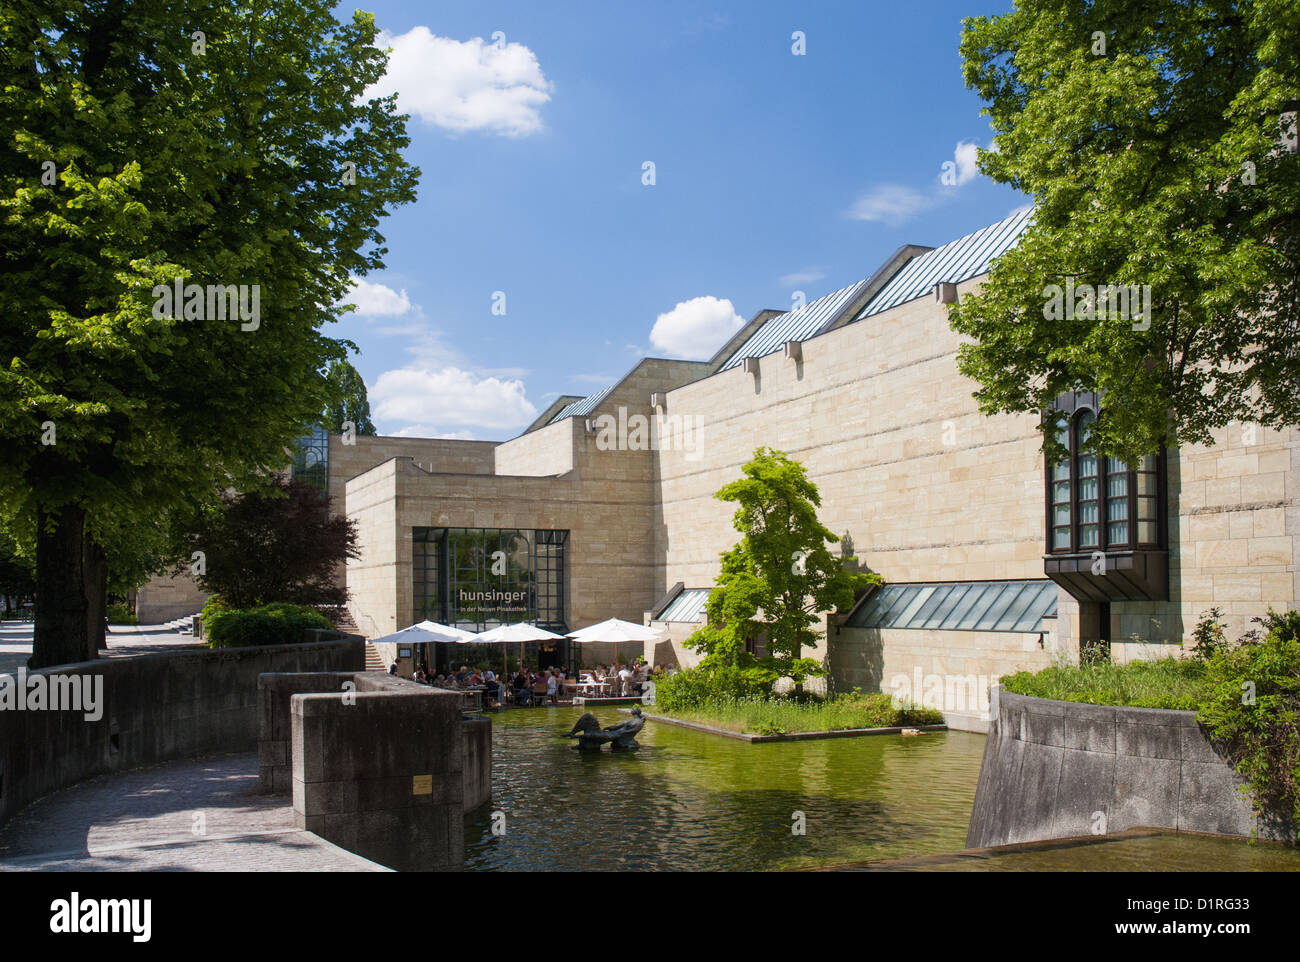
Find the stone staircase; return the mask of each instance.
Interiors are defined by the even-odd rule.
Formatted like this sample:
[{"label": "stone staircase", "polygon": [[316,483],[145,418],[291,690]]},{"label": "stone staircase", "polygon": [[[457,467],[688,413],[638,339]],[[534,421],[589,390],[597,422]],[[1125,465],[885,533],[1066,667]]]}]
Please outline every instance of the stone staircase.
[{"label": "stone staircase", "polygon": [[368,640],[365,644],[365,671],[386,671],[387,667],[376,649]]}]

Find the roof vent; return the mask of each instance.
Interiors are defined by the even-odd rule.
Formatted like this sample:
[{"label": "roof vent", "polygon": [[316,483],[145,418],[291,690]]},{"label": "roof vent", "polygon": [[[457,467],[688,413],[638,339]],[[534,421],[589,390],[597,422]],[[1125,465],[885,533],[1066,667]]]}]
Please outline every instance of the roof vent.
[{"label": "roof vent", "polygon": [[957,287],[955,283],[944,281],[934,284],[934,290],[936,302],[947,304],[955,303],[957,300]]},{"label": "roof vent", "polygon": [[759,371],[759,359],[755,357],[745,357],[742,362],[742,368],[746,374],[758,375]]},{"label": "roof vent", "polygon": [[801,342],[797,340],[789,340],[784,343],[784,353],[786,358],[795,360],[797,362],[803,359]]}]

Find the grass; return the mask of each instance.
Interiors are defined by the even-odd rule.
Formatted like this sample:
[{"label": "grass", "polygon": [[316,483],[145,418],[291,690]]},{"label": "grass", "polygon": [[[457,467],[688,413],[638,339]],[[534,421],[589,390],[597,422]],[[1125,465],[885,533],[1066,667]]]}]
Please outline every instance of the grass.
[{"label": "grass", "polygon": [[1197,710],[1209,696],[1203,660],[1171,658],[1152,661],[1135,661],[1121,666],[1103,662],[1082,666],[1057,666],[1044,669],[1036,673],[1022,672],[1002,678],[1005,690],[1018,694],[1049,699],[1105,705],[1190,710]]},{"label": "grass", "polygon": [[936,710],[911,706],[895,709],[888,694],[846,694],[819,701],[796,701],[786,698],[718,698],[690,708],[673,710],[651,709],[653,713],[742,733],[765,735],[864,728],[914,726],[943,723],[942,714]]}]

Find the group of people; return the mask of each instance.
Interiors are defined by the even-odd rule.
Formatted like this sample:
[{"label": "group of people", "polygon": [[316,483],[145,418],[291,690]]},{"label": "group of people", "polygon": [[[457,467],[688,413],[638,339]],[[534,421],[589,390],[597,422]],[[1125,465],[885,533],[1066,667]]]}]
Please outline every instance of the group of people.
[{"label": "group of people", "polygon": [[[521,667],[512,679],[512,688],[516,704],[524,705],[540,701],[551,704],[558,703],[559,696],[563,694],[566,675],[564,665],[536,671]],[[540,690],[545,684],[545,694]]]},{"label": "group of people", "polygon": [[[662,677],[665,673],[664,666],[657,664],[652,668],[644,660],[638,659],[634,665],[620,664],[605,666],[598,666],[589,672],[591,681],[600,684],[608,684],[614,687],[616,695],[623,697],[631,697],[643,694],[651,677]],[[670,668],[667,673],[673,673]]]},{"label": "group of people", "polygon": [[[435,675],[423,667],[417,668],[411,679],[417,682],[452,691],[483,690],[485,698],[504,704],[507,685],[511,691],[515,704],[556,704],[565,691],[566,669],[562,666],[538,670],[521,667],[512,677],[499,677],[489,668],[473,668],[462,664],[457,670]],[[653,668],[641,658],[632,665],[624,663],[596,667],[582,672],[581,681],[611,685],[615,696],[632,697],[643,694],[652,678],[675,673],[675,668],[656,664]],[[390,667],[390,673],[396,674],[396,664]]]}]

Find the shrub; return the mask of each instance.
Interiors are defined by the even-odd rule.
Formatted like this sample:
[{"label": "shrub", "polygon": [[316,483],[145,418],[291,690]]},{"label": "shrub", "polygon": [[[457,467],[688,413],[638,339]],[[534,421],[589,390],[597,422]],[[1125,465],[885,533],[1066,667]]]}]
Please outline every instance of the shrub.
[{"label": "shrub", "polygon": [[1221,621],[1222,615],[1221,609],[1214,607],[1199,620],[1193,630],[1192,635],[1196,642],[1192,650],[1193,655],[1203,661],[1207,661],[1216,653],[1228,647],[1224,626]]},{"label": "shrub", "polygon": [[685,670],[656,681],[655,702],[657,706],[669,711],[696,707],[718,699],[743,699],[766,696],[770,691],[770,681],[738,667],[722,665],[709,665]]},{"label": "shrub", "polygon": [[107,619],[110,624],[127,625],[136,625],[139,623],[135,614],[128,605],[120,603],[107,605]]},{"label": "shrub", "polygon": [[248,610],[225,609],[214,611],[210,621],[205,617],[205,631],[211,648],[225,648],[299,643],[310,640],[309,629],[331,629],[333,626],[328,619],[313,608],[285,603],[274,603]]},{"label": "shrub", "polygon": [[1291,611],[1279,616],[1270,609],[1267,619],[1257,619],[1268,630],[1262,641],[1214,651],[1207,664],[1208,697],[1197,717],[1249,785],[1253,807],[1259,822],[1286,829],[1293,841],[1300,837],[1300,613]]}]

